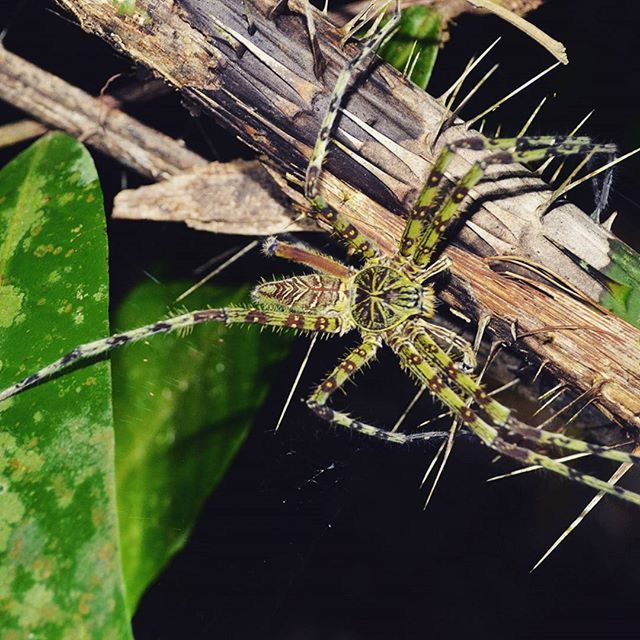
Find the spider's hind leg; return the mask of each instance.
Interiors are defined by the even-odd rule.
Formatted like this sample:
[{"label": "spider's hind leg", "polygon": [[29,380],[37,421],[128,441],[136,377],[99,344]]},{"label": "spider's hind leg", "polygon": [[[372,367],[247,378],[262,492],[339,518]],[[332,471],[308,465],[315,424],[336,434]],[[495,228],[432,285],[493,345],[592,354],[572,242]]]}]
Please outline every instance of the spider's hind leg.
[{"label": "spider's hind leg", "polygon": [[[428,386],[432,394],[454,414],[473,433],[487,446],[504,456],[510,457],[527,466],[539,465],[544,469],[595,489],[620,498],[629,502],[640,505],[640,495],[590,475],[584,474],[558,461],[532,450],[506,441],[500,434],[510,430],[521,435],[509,423],[505,428],[495,424],[490,424],[481,418],[472,406],[467,405],[468,393],[460,395],[451,385],[460,374],[456,372],[455,378],[448,373],[439,373],[431,358],[425,358],[409,341],[401,340],[391,346],[400,358],[403,367],[410,371],[419,381]],[[404,437],[412,441],[416,441],[426,438],[430,434],[416,433]],[[543,432],[547,435],[559,435]]]}]

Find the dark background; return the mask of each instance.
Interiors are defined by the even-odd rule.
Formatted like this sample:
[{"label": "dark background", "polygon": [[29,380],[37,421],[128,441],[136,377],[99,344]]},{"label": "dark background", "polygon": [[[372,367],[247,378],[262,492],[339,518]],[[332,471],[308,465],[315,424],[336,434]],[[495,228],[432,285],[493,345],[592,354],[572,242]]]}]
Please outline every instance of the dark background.
[{"label": "dark background", "polygon": [[[279,374],[250,436],[218,490],[207,503],[189,543],[144,597],[133,623],[138,640],[185,638],[363,639],[368,638],[633,638],[640,637],[640,609],[638,605],[640,512],[632,506],[606,499],[541,569],[529,575],[530,567],[589,500],[593,492],[548,475],[534,474],[486,485],[485,478],[513,467],[504,461],[491,465],[492,454],[471,439],[460,439],[429,509],[423,513],[424,492],[418,486],[434,447],[399,448],[328,429],[295,400],[277,436],[272,430],[308,343],[300,338]],[[542,96],[556,94],[534,123],[533,133],[566,133],[593,107],[597,111],[583,130],[598,140],[618,142],[623,153],[640,144],[640,43],[637,38],[640,10],[637,1],[550,0],[530,17],[534,23],[566,44],[572,65],[550,75],[496,114],[505,134],[516,132]],[[94,94],[116,73],[136,75],[129,61],[67,20],[53,4],[32,0],[10,19],[18,3],[2,3],[2,24],[10,25],[4,46]],[[194,269],[229,247],[244,245],[244,238],[216,237],[169,225],[112,222],[110,228],[114,304],[146,273],[180,275],[195,280]],[[500,61],[501,69],[464,111],[469,117],[552,62],[551,57],[522,34],[494,17],[460,17],[436,65],[431,90],[436,96],[457,77],[471,55],[479,53],[500,34],[504,39],[485,67]],[[202,154],[223,160],[249,154],[212,121],[192,118],[173,94],[129,110],[133,115],[185,141]],[[388,353],[349,393],[349,410],[382,424],[396,421],[413,390]],[[612,207],[621,213],[613,231],[628,242],[639,246],[637,164],[630,160],[617,173]],[[352,341],[322,341],[301,382],[301,391],[311,388]],[[108,207],[122,184],[142,184],[141,178],[94,152]],[[256,254],[219,276],[221,282],[241,283],[271,274],[274,267]],[[0,123],[11,122],[22,114],[1,104]],[[578,195],[578,203],[590,208],[589,189]],[[17,152],[13,149],[0,151],[3,164]],[[587,464],[586,468],[608,474],[612,468]],[[638,489],[637,471],[630,474],[627,484]],[[314,243],[326,246],[326,239],[315,237]]]}]

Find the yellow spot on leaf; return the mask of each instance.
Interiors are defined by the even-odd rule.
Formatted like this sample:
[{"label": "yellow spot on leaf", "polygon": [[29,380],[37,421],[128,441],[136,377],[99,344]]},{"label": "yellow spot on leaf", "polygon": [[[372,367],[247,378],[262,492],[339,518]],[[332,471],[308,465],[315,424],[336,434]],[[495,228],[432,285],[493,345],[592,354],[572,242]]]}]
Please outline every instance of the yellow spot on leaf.
[{"label": "yellow spot on leaf", "polygon": [[15,323],[21,322],[25,317],[21,312],[24,296],[21,290],[11,285],[0,285],[0,328],[7,328],[11,326]]}]

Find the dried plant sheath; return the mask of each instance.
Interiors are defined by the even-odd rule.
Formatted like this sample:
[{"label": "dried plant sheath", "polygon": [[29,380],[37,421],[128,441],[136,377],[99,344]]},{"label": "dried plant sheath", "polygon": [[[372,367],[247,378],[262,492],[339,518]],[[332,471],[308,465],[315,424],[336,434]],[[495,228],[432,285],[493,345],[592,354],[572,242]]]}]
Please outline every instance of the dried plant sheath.
[{"label": "dried plant sheath", "polygon": [[[134,15],[119,16],[109,0],[58,0],[77,17],[84,27],[159,74],[225,124],[257,151],[266,155],[278,175],[302,176],[336,72],[353,50],[341,51],[338,31],[316,13],[318,41],[327,65],[322,82],[314,76],[302,0],[289,0],[289,9],[271,22],[267,17],[273,2],[257,0],[253,3],[254,34],[250,36],[244,19],[234,0],[166,2],[138,1]],[[388,67],[380,64],[352,94],[340,122],[321,187],[328,200],[354,218],[384,247],[396,245],[402,222],[395,216],[408,210],[430,167],[429,137],[442,119],[441,106]],[[450,248],[455,261],[453,290],[457,304],[479,315],[491,314],[500,337],[511,338],[511,322],[518,321],[517,335],[530,335],[523,342],[559,376],[584,390],[604,380],[597,403],[608,414],[631,425],[640,426],[640,333],[622,320],[584,305],[587,311],[573,307],[564,294],[535,296],[528,287],[491,273],[480,259]],[[569,205],[555,209],[540,220],[536,213],[550,193],[541,182],[516,168],[498,183],[488,182],[477,189],[474,221],[499,248],[500,252],[526,256],[557,272],[597,301],[604,290],[557,247],[564,247],[566,231],[582,233],[586,240],[579,249],[581,258],[598,268],[606,261],[610,233],[587,220],[577,208]],[[462,242],[488,254],[491,246],[467,228],[460,236]],[[542,330],[549,324],[545,311],[559,316],[550,326],[584,326],[588,328]],[[458,176],[469,163],[469,155],[460,155],[451,172]],[[494,283],[494,294],[485,293],[487,279]],[[443,139],[462,135],[449,129]]]}]

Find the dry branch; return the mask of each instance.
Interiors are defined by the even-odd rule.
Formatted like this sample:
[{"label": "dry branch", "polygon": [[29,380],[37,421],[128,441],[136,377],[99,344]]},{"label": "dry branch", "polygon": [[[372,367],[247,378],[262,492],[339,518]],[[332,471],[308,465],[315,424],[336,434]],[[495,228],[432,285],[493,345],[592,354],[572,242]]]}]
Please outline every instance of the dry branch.
[{"label": "dry branch", "polygon": [[207,161],[184,147],[181,143],[143,124],[102,100],[96,98],[0,47],[0,98],[29,113],[51,127],[65,131],[111,156],[118,158],[123,164],[152,179],[161,179],[194,167],[207,165]]},{"label": "dry branch", "polygon": [[237,161],[229,163],[215,163],[180,174],[158,184],[122,191],[116,196],[114,204],[114,217],[125,219],[139,219],[184,222],[194,229],[220,233],[250,235],[271,235],[286,231],[316,230],[316,226],[310,221],[305,220],[295,221],[290,207],[258,161]]},{"label": "dry branch", "polygon": [[[276,232],[286,227],[291,231],[312,229],[311,224],[304,221],[295,222],[282,196],[258,161],[211,162],[186,149],[183,144],[143,124],[118,109],[119,100],[109,95],[96,98],[10,52],[0,49],[0,98],[38,118],[49,127],[63,130],[151,179],[162,180],[160,184],[120,192],[114,201],[113,218],[181,221],[196,229],[233,234],[257,235]],[[36,121],[23,121],[0,127],[0,147],[44,134],[47,128]],[[148,82],[138,92],[134,86],[119,91],[129,99],[145,99],[161,90]]]},{"label": "dry branch", "polygon": [[[317,15],[318,37],[328,65],[323,83],[315,79],[300,0],[289,0],[290,11],[271,21],[267,17],[273,3],[263,0],[253,2],[255,33],[249,36],[244,19],[234,0],[138,1],[134,15],[119,15],[110,0],[58,0],[76,16],[85,29],[96,34],[158,74],[223,122],[260,153],[265,154],[278,175],[289,177],[288,194],[302,201],[294,186],[302,174],[336,73],[353,50],[342,51],[336,29]],[[452,247],[448,251],[455,261],[453,281],[446,298],[478,315],[493,315],[492,327],[500,338],[512,342],[513,325],[517,322],[517,344],[524,343],[557,375],[582,390],[599,385],[598,406],[613,417],[640,427],[640,333],[622,320],[555,291],[541,291],[492,272],[482,259]],[[352,94],[341,121],[322,186],[329,200],[346,212],[389,251],[396,244],[402,222],[395,214],[407,211],[432,161],[430,135],[442,120],[442,106],[382,64]],[[600,285],[555,247],[564,246],[596,268],[607,263],[608,233],[590,222],[575,206],[558,207],[541,219],[536,213],[550,193],[540,181],[515,169],[502,173],[497,194],[495,182],[485,183],[475,194],[473,222],[500,252],[528,256],[559,273],[596,300],[602,292]],[[467,228],[459,238],[480,253],[488,253],[492,247]],[[469,163],[469,154],[461,156],[451,172],[458,175]],[[583,242],[575,247],[566,237],[565,229],[571,229],[571,238],[581,233]],[[459,126],[444,133],[443,140],[463,134]]]}]

